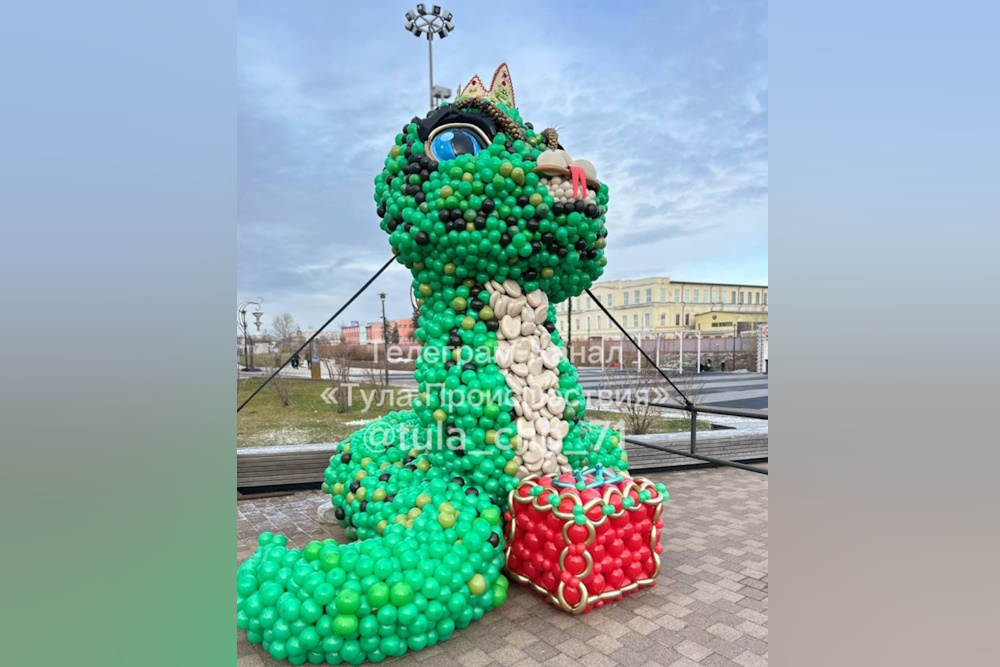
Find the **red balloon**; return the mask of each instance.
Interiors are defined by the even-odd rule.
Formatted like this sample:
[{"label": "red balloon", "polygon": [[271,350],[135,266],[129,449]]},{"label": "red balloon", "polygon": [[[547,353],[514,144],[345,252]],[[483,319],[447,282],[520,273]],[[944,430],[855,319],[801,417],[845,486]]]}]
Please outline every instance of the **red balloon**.
[{"label": "red balloon", "polygon": [[571,573],[574,575],[578,575],[583,572],[586,566],[586,562],[584,558],[578,555],[570,555],[565,558],[564,563],[566,573]]},{"label": "red balloon", "polygon": [[567,535],[573,543],[583,543],[589,538],[589,532],[585,526],[576,524],[574,523],[567,531]]},{"label": "red balloon", "polygon": [[567,586],[563,592],[563,597],[567,604],[571,606],[576,606],[580,602],[581,598],[579,590],[575,587],[571,588]]},{"label": "red balloon", "polygon": [[607,550],[609,554],[613,556],[617,556],[621,554],[624,549],[624,542],[616,537],[608,546]]}]

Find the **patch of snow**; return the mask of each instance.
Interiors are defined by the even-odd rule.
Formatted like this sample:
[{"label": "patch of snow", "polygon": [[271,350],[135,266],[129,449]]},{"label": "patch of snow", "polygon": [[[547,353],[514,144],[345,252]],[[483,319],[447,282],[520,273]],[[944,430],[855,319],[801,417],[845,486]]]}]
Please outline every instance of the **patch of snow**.
[{"label": "patch of snow", "polygon": [[309,438],[309,434],[305,430],[287,427],[260,433],[253,437],[252,444],[285,444],[303,442]]}]

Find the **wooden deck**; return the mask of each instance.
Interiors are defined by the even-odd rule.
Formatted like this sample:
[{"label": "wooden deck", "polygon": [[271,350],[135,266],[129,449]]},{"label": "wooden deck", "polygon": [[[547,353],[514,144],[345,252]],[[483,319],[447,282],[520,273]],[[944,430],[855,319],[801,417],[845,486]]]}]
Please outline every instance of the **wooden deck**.
[{"label": "wooden deck", "polygon": [[[713,430],[698,432],[695,451],[699,454],[724,460],[741,462],[767,460],[768,456],[768,433],[744,433]],[[626,447],[631,471],[643,471],[664,470],[681,466],[708,465],[702,461],[627,442]],[[664,446],[681,451],[690,451],[690,433],[685,433],[642,436],[632,436],[633,439]]]},{"label": "wooden deck", "polygon": [[321,444],[293,445],[241,448],[237,448],[237,489],[323,482],[324,473],[335,451],[336,443],[325,443]]},{"label": "wooden deck", "polygon": [[[237,489],[246,489],[322,482],[324,473],[335,450],[335,443],[237,448]],[[767,421],[753,423],[747,419],[743,428],[700,431],[697,435],[696,452],[703,455],[733,461],[767,460],[768,456]],[[707,464],[698,460],[645,447],[632,443],[625,443],[631,470],[636,472],[669,469],[678,467]],[[690,450],[690,433],[680,433],[640,436],[632,436],[637,440],[661,445],[683,451]]]}]

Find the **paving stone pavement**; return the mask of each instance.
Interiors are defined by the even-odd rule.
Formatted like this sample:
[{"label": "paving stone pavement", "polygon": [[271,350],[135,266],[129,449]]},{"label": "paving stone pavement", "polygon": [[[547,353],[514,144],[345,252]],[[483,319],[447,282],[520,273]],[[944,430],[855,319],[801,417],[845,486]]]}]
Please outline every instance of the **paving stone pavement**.
[{"label": "paving stone pavement", "polygon": [[[656,585],[626,597],[621,601],[578,617],[563,613],[527,589],[511,584],[507,603],[439,645],[382,664],[415,665],[457,665],[463,667],[586,665],[590,667],[692,667],[756,667],[768,664],[768,477],[731,468],[712,468],[643,476],[665,483],[671,496],[664,509],[662,569]],[[237,564],[253,554],[258,534],[266,530],[286,534],[290,544],[302,548],[312,539],[345,538],[339,526],[318,523],[315,512],[327,497],[318,490],[299,492],[289,496],[237,501]],[[280,664],[270,659],[260,646],[250,645],[242,631],[237,631],[237,667],[273,667]]]}]

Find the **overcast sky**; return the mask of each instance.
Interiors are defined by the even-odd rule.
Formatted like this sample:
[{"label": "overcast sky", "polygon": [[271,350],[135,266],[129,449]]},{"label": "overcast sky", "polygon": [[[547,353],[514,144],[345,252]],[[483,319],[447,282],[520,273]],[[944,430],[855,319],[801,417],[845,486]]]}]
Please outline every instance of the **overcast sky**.
[{"label": "overcast sky", "polygon": [[[454,14],[455,32],[434,44],[435,83],[454,89],[477,73],[487,81],[500,61],[508,62],[520,113],[537,128],[558,127],[561,143],[572,157],[591,160],[610,189],[606,280],[664,275],[676,280],[768,283],[768,58],[766,1],[589,2],[585,1],[483,3],[454,1],[442,5]],[[319,326],[391,256],[386,235],[378,229],[372,184],[396,135],[411,117],[426,113],[428,96],[427,42],[404,31],[404,15],[416,2],[240,1],[237,37],[238,144],[237,298],[263,297],[266,323],[279,312],[290,312],[305,332]],[[395,263],[337,322],[379,318],[379,291],[386,291],[388,318],[409,317],[409,275]]]}]

